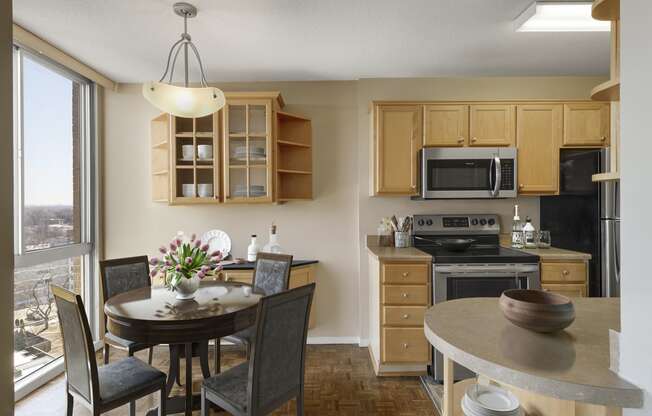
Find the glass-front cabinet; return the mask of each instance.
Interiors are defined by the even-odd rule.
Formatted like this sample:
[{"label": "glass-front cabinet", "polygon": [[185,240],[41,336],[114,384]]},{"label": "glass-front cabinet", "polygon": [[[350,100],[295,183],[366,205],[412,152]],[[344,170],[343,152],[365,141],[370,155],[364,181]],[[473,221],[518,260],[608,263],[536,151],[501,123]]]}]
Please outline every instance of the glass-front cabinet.
[{"label": "glass-front cabinet", "polygon": [[272,104],[271,100],[257,99],[239,99],[228,101],[224,109],[224,178],[224,202],[268,202],[272,201]]}]

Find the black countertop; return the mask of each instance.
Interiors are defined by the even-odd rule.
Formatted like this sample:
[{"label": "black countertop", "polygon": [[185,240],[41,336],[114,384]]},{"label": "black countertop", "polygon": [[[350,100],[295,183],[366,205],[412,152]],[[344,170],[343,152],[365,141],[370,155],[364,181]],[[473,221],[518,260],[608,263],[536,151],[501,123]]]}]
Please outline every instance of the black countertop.
[{"label": "black countertop", "polygon": [[[253,270],[255,266],[255,262],[244,262],[246,263],[225,265],[221,268],[224,270]],[[292,267],[296,267],[309,265],[318,263],[318,260],[293,260]]]}]

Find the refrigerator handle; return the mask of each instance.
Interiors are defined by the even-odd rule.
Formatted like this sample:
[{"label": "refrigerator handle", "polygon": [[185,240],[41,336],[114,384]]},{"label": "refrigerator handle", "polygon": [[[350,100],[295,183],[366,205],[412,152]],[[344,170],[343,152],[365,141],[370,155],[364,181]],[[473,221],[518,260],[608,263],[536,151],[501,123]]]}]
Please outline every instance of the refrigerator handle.
[{"label": "refrigerator handle", "polygon": [[620,271],[619,248],[619,239],[616,235],[616,221],[610,221],[611,227],[613,227],[613,244],[611,245],[613,248],[614,270],[615,278],[619,285],[620,283]]}]

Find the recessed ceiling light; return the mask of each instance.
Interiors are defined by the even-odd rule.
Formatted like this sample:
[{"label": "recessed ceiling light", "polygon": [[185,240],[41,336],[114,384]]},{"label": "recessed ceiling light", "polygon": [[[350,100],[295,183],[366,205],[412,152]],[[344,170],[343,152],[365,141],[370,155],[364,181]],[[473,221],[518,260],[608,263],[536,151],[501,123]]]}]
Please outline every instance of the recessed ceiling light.
[{"label": "recessed ceiling light", "polygon": [[514,27],[516,31],[523,32],[585,32],[610,31],[611,24],[607,21],[601,21],[593,19],[591,15],[592,2],[583,1],[579,2],[573,1],[569,2],[549,1],[535,1],[522,13],[514,21]]}]

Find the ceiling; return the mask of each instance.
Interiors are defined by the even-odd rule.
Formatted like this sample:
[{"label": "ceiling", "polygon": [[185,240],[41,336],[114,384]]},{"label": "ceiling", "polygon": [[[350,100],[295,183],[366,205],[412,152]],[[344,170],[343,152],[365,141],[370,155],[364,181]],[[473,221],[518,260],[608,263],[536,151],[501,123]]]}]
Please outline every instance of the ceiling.
[{"label": "ceiling", "polygon": [[[516,33],[512,27],[512,20],[530,4],[531,0],[191,0],[199,9],[198,17],[189,21],[189,31],[201,54],[209,81],[349,80],[363,78],[400,77],[580,75],[607,75],[609,66],[609,33]],[[171,12],[174,0],[14,0],[14,21],[118,82],[139,82],[160,78],[169,48],[182,31],[182,19]]]}]

